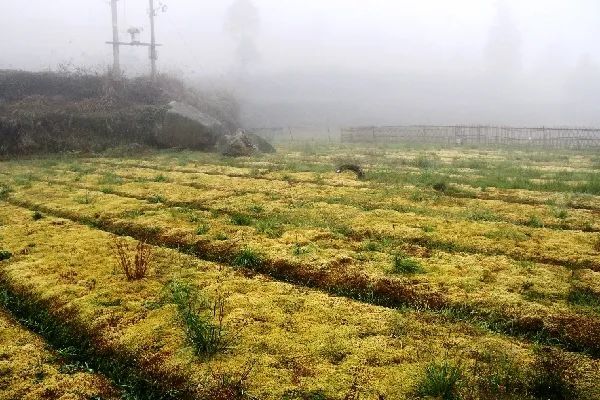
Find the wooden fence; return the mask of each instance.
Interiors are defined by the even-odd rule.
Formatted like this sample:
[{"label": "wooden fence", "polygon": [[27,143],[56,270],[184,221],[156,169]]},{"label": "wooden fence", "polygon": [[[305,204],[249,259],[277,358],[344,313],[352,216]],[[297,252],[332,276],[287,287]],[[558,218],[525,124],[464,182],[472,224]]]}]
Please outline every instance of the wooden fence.
[{"label": "wooden fence", "polygon": [[532,146],[554,148],[573,148],[582,149],[600,147],[600,128],[552,128],[544,127],[530,128],[518,127],[458,125],[454,126],[398,126],[376,127],[359,127],[341,128],[341,143],[387,143],[402,142],[437,143],[460,145],[473,145]]}]

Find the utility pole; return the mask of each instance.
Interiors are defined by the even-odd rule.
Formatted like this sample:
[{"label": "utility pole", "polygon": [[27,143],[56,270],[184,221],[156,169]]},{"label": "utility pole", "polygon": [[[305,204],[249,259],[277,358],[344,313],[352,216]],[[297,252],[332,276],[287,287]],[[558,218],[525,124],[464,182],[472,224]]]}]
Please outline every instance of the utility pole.
[{"label": "utility pole", "polygon": [[151,79],[155,81],[156,75],[156,64],[157,56],[156,47],[155,26],[154,19],[155,15],[154,0],[149,0],[149,13],[150,17],[151,37],[150,49],[151,71]]},{"label": "utility pole", "polygon": [[140,29],[133,27],[128,30],[128,31],[131,36],[131,42],[123,42],[119,41],[118,24],[117,0],[111,0],[112,19],[113,31],[113,40],[105,43],[113,45],[113,56],[114,60],[113,65],[113,75],[118,78],[121,74],[120,63],[120,46],[141,46],[149,48],[149,57],[151,61],[151,79],[155,80],[157,71],[156,64],[158,57],[156,48],[162,44],[156,44],[155,27],[155,23],[154,19],[158,10],[166,13],[167,6],[159,2],[159,6],[157,10],[154,7],[154,0],[149,0],[149,11],[151,30],[151,43],[140,42],[139,37]]},{"label": "utility pole", "polygon": [[113,37],[113,71],[113,77],[117,78],[121,75],[120,66],[120,55],[119,40],[118,23],[117,0],[111,0],[112,19]]}]

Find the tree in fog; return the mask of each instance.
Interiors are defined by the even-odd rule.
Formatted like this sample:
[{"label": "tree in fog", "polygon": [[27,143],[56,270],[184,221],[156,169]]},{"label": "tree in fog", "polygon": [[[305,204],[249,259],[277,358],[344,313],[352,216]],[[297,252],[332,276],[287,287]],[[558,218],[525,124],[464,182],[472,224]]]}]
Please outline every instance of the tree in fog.
[{"label": "tree in fog", "polygon": [[244,74],[252,64],[258,61],[260,56],[256,42],[256,38],[260,29],[260,18],[258,10],[251,0],[235,0],[229,8],[226,17],[225,29],[236,43],[235,58],[235,69],[238,74]]}]

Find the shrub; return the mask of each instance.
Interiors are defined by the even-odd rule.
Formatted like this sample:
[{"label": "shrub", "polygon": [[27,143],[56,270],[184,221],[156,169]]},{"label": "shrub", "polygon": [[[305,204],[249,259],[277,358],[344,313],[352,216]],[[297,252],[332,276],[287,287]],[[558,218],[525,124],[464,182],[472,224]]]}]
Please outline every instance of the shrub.
[{"label": "shrub", "polygon": [[149,265],[152,255],[151,247],[144,242],[139,241],[136,247],[133,262],[129,255],[130,249],[124,239],[118,237],[114,237],[114,245],[113,250],[119,266],[125,275],[128,281],[133,281],[143,279],[146,275],[148,271]]},{"label": "shrub", "polygon": [[423,273],[424,271],[421,265],[418,261],[403,254],[398,254],[394,256],[392,267],[394,273],[403,274],[410,274]]},{"label": "shrub", "polygon": [[168,182],[168,178],[165,176],[161,174],[159,174],[154,178],[154,182]]},{"label": "shrub", "polygon": [[43,214],[42,213],[38,211],[34,211],[32,215],[32,219],[35,221],[37,221],[43,218]]},{"label": "shrub", "polygon": [[445,400],[450,400],[459,399],[458,389],[463,376],[461,369],[457,366],[453,365],[446,361],[442,363],[432,362],[426,368],[425,375],[417,388],[417,394],[420,396],[429,396]]},{"label": "shrub", "polygon": [[[229,348],[231,339],[226,333],[224,326],[224,311],[225,301],[223,297],[219,296],[212,302],[202,297],[198,292],[196,288],[189,284],[175,281],[167,285],[169,301],[177,306],[178,314],[185,326],[187,338],[193,345],[198,356],[205,357],[210,357]],[[216,323],[212,322],[216,319]]]},{"label": "shrub", "polygon": [[9,259],[12,257],[12,253],[11,253],[8,251],[4,250],[0,250],[0,261],[4,261]]},{"label": "shrub", "polygon": [[233,261],[233,264],[239,267],[249,268],[253,268],[257,267],[261,265],[263,261],[261,256],[254,251],[250,249],[243,249],[236,255]]},{"label": "shrub", "polygon": [[233,213],[230,218],[231,222],[235,225],[240,226],[248,226],[252,225],[253,221],[251,217],[245,214],[241,213]]}]

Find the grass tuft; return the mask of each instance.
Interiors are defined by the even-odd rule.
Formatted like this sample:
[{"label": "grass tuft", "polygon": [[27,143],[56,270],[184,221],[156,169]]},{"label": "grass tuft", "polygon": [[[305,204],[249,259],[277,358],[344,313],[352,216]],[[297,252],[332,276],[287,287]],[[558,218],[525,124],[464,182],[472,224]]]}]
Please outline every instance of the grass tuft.
[{"label": "grass tuft", "polygon": [[463,375],[462,370],[458,367],[446,361],[441,363],[435,362],[429,364],[426,368],[425,375],[417,387],[417,394],[420,396],[428,396],[444,400],[456,400],[460,398],[458,391]]},{"label": "grass tuft", "polygon": [[411,274],[424,273],[424,270],[419,262],[416,260],[403,254],[396,254],[393,259],[392,268],[393,273],[400,274]]},{"label": "grass tuft", "polygon": [[[188,339],[193,345],[197,355],[204,358],[209,358],[230,348],[231,344],[231,338],[227,334],[224,327],[224,313],[225,302],[224,298],[219,296],[214,301],[210,301],[202,297],[196,288],[188,283],[175,281],[167,285],[169,301],[176,305],[180,319],[184,323]],[[212,321],[216,319],[216,323]]]},{"label": "grass tuft", "polygon": [[35,221],[41,220],[44,217],[42,213],[38,211],[34,211],[32,214],[32,219]]},{"label": "grass tuft", "polygon": [[12,191],[12,189],[11,187],[7,185],[1,184],[0,187],[0,200],[3,200],[7,198]]},{"label": "grass tuft", "polygon": [[251,249],[246,248],[240,251],[234,258],[233,263],[236,266],[246,268],[254,268],[259,266],[263,263],[263,259],[258,253]]},{"label": "grass tuft", "polygon": [[232,224],[239,226],[248,226],[252,225],[253,221],[252,217],[242,213],[233,213],[230,218]]},{"label": "grass tuft", "polygon": [[210,226],[207,224],[203,224],[199,226],[198,226],[196,230],[196,234],[199,235],[203,235],[207,234],[210,230]]}]

